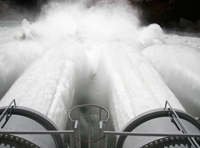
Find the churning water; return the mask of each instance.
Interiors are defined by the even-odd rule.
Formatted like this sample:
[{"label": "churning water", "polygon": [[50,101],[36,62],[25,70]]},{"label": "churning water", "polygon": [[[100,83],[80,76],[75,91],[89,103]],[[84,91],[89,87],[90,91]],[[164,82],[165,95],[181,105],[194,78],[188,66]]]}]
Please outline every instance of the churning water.
[{"label": "churning water", "polygon": [[[8,105],[12,99],[16,99],[19,106],[25,106],[37,110],[46,115],[56,123],[59,128],[64,129],[67,123],[68,112],[71,108],[73,103],[78,104],[85,102],[96,103],[110,109],[113,120],[113,124],[116,130],[121,130],[126,123],[139,114],[152,109],[164,107],[165,100],[169,100],[173,107],[193,113],[199,111],[200,103],[200,53],[199,49],[200,45],[200,39],[196,37],[189,37],[172,34],[164,34],[159,25],[153,24],[146,27],[140,27],[140,23],[137,17],[137,11],[124,2],[109,2],[101,1],[97,3],[74,2],[56,3],[51,3],[44,7],[40,17],[36,22],[28,22],[25,18],[22,22],[4,21],[0,21],[0,88],[1,106]],[[195,111],[190,108],[195,108]]]}]

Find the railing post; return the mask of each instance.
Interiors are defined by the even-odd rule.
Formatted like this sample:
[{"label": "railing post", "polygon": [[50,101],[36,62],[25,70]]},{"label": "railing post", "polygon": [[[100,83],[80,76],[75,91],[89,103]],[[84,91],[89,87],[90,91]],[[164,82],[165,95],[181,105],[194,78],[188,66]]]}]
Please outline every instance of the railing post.
[{"label": "railing post", "polygon": [[[75,148],[81,148],[80,134],[80,129],[78,128],[80,128],[78,120],[75,121],[74,130],[74,136],[77,137],[73,140],[75,140]],[[79,139],[76,139],[77,138]]]},{"label": "railing post", "polygon": [[[105,137],[104,144],[105,142],[104,148],[107,148],[107,143],[108,135],[105,135]],[[106,129],[104,130],[108,130],[108,122],[104,123],[106,124]],[[104,134],[104,133],[103,132],[103,134]]]},{"label": "railing post", "polygon": [[[70,146],[71,144],[70,148],[75,148],[74,144],[75,140],[71,134],[70,135]],[[70,129],[73,129],[73,122],[71,120],[70,125]],[[75,131],[74,134],[75,136]]]},{"label": "railing post", "polygon": [[[69,115],[69,119],[73,122],[74,126],[70,128],[74,129],[74,136],[72,136],[72,137],[74,141],[73,142],[75,145],[76,146],[71,148],[77,148],[81,147],[81,142],[83,142],[87,143],[88,147],[89,148],[94,146],[95,144],[91,144],[97,142],[96,145],[96,147],[100,148],[104,148],[107,147],[107,138],[105,138],[104,131],[105,130],[107,129],[107,123],[110,117],[109,111],[102,107],[97,105],[88,104],[84,104],[75,107],[70,110]],[[85,124],[86,126],[86,131],[88,128],[87,135],[87,141],[85,137],[82,141],[81,139],[80,132],[80,126],[83,127],[82,125],[82,121],[84,126]],[[83,121],[80,118],[81,111],[80,108],[84,108],[88,109],[86,111],[87,115],[84,117],[87,118]],[[93,124],[97,126],[98,123],[99,129],[94,130],[96,131],[91,131],[93,130]],[[97,109],[97,112],[99,108],[99,116],[98,114],[94,116],[93,114],[94,114]],[[79,112],[78,113],[76,117],[75,115],[77,114],[73,114],[73,112],[76,113],[75,110]],[[96,139],[94,139],[94,137],[99,137]],[[78,115],[78,120],[75,118],[77,118]],[[104,118],[106,119],[101,119]],[[74,117],[75,119],[73,119]],[[99,130],[99,134],[98,132]],[[98,118],[100,119],[97,119]]]},{"label": "railing post", "polygon": [[[91,141],[91,106],[90,105],[88,106],[89,110],[89,114],[88,118],[89,116],[89,120],[88,129],[89,129],[88,136],[88,141]],[[88,143],[88,148],[92,147],[91,146],[91,143]]]},{"label": "railing post", "polygon": [[[101,138],[103,135],[103,122],[101,120],[99,123],[99,137]],[[103,141],[102,143],[103,140],[103,139],[99,141],[99,148],[103,148]]]}]

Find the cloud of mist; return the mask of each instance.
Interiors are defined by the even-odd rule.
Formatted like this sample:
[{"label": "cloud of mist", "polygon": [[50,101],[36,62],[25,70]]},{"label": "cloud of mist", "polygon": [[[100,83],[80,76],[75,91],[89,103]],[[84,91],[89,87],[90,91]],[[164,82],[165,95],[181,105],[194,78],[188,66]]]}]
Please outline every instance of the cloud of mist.
[{"label": "cloud of mist", "polygon": [[[22,23],[22,30],[14,36],[13,42],[20,42],[23,46],[19,51],[26,51],[28,57],[32,53],[28,51],[26,46],[31,45],[33,51],[38,51],[39,54],[33,58],[32,63],[23,67],[21,71],[25,73],[21,76],[17,76],[13,81],[17,80],[7,93],[3,99],[8,98],[14,94],[19,87],[32,89],[35,93],[27,92],[22,89],[19,91],[17,97],[25,100],[27,94],[33,101],[35,97],[44,103],[45,90],[48,92],[47,97],[50,101],[49,104],[57,102],[51,105],[55,108],[57,103],[67,102],[64,98],[74,97],[73,90],[79,94],[80,99],[84,99],[84,91],[87,91],[88,98],[92,98],[94,102],[105,105],[109,105],[108,97],[120,100],[126,104],[131,98],[150,98],[154,96],[148,88],[144,85],[140,85],[139,81],[143,82],[142,78],[136,78],[140,77],[138,67],[143,71],[143,63],[147,62],[141,55],[141,50],[156,43],[162,42],[162,30],[159,25],[153,24],[147,27],[141,28],[137,15],[137,11],[125,2],[107,1],[101,1],[97,2],[91,1],[88,2],[84,1],[77,2],[67,1],[65,2],[51,2],[47,5],[43,7],[42,12],[37,21],[31,22],[25,19]],[[21,58],[21,61],[28,62],[26,56],[22,56],[16,49],[14,58],[9,52],[7,56],[13,59]],[[36,72],[41,71],[35,74],[34,79],[40,79],[41,81],[32,81],[32,86],[26,82],[22,83],[32,75],[32,71]],[[54,83],[48,86],[40,82],[44,79],[47,83],[51,83],[48,77],[53,79],[57,82],[62,77],[61,83]],[[130,119],[134,113],[130,114],[127,113],[120,125],[120,127]],[[155,77],[155,81],[159,78],[149,64],[144,65],[153,72],[148,74]],[[52,110],[48,115],[57,120]],[[15,66],[11,72],[15,75],[18,66]],[[150,84],[147,75],[143,74],[145,78],[146,83]],[[168,93],[168,89],[165,93],[165,87],[158,95]],[[149,93],[145,97],[141,97],[145,90]],[[70,68],[75,74],[69,73],[67,68]],[[129,111],[132,113],[132,108],[129,102]],[[134,66],[131,64],[135,62],[140,64]],[[136,80],[139,87],[134,87]],[[137,93],[133,88],[140,88]],[[39,94],[37,88],[43,91]],[[159,79],[160,86],[164,85]],[[37,108],[37,100],[35,102],[35,108]],[[122,101],[125,97],[127,101]],[[155,89],[151,91],[156,91],[159,89]],[[61,97],[61,101],[59,102],[59,97]],[[25,107],[27,102],[24,102]],[[45,109],[44,113],[48,112]],[[39,49],[37,45],[41,46]],[[59,63],[62,58],[63,61]],[[141,109],[136,112],[139,113]],[[19,61],[16,62],[20,65]],[[55,67],[51,67],[53,64]],[[65,82],[69,80],[69,83]],[[60,123],[58,124],[63,127]],[[39,66],[42,62],[43,64]]]}]

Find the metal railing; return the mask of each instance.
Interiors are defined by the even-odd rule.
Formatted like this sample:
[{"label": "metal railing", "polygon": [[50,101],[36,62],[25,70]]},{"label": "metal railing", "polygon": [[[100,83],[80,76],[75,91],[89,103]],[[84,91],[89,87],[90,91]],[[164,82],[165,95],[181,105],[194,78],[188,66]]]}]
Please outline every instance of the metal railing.
[{"label": "metal railing", "polygon": [[[179,117],[172,107],[167,100],[165,104],[165,108],[166,110],[168,105],[169,106],[169,110],[172,112],[171,117],[172,115],[172,119],[176,125],[183,134],[190,134],[189,131],[180,119]],[[187,137],[187,138],[191,144],[194,148],[200,148],[200,147],[193,137]],[[170,115],[170,112],[169,113]]]},{"label": "metal railing", "polygon": [[[87,143],[88,144],[88,148],[90,148],[92,143],[97,142],[98,142],[97,146],[96,147],[102,148],[106,148],[107,146],[107,137],[104,133],[104,131],[108,129],[108,123],[110,116],[109,111],[104,108],[100,106],[96,105],[88,104],[83,104],[85,105],[80,105],[75,107],[71,109],[69,113],[70,125],[70,129],[74,130],[74,135],[71,135],[70,138],[70,143],[72,148],[76,147],[77,148],[81,148],[81,142]],[[88,138],[87,140],[81,138],[81,131],[80,133],[81,126],[85,125],[83,129],[85,129],[86,130],[82,132],[86,132],[87,129],[89,131],[85,134],[87,134]],[[98,127],[94,130],[91,130],[92,126],[93,127],[96,126]]]},{"label": "metal railing", "polygon": [[[8,110],[14,107],[16,107],[16,102],[14,98],[11,102],[6,108],[3,112],[0,117],[0,123],[4,117],[7,116],[6,119],[9,118],[9,114]],[[12,112],[12,110],[10,110],[10,115]],[[13,105],[12,106],[12,104],[13,104]]]},{"label": "metal railing", "polygon": [[[200,134],[190,134],[187,129],[181,121],[179,117],[171,106],[167,100],[165,104],[165,109],[168,109],[170,115],[173,119],[179,128],[183,133],[184,134],[164,133],[157,133],[135,132],[123,132],[111,131],[107,131],[108,125],[108,123],[110,116],[109,112],[104,108],[100,106],[88,104],[82,105],[77,106],[71,109],[69,114],[70,124],[70,130],[50,130],[46,131],[40,130],[35,131],[31,130],[17,131],[10,131],[1,129],[0,132],[0,137],[4,136],[8,136],[12,134],[48,134],[52,135],[57,134],[66,134],[70,135],[70,148],[81,148],[81,144],[82,142],[87,143],[89,148],[91,147],[91,143],[96,142],[98,142],[98,147],[101,148],[106,148],[107,146],[107,136],[109,135],[113,135],[134,136],[148,136],[161,137],[165,136],[169,137],[185,137],[190,141],[194,148],[199,148],[198,144],[194,138],[199,138]],[[88,139],[86,140],[82,140],[81,137],[81,127],[80,123],[81,119],[81,110],[82,108],[86,108],[87,117],[89,117],[87,121],[88,131],[87,136],[88,134]],[[93,135],[92,134],[93,130],[91,130],[92,126],[92,121],[93,117],[96,121],[97,119],[97,118],[93,116],[93,108],[98,108],[99,112],[98,115],[98,124],[99,122],[98,128],[98,138],[94,140],[92,140]],[[10,114],[7,112],[14,107],[16,107],[16,103],[14,99],[10,104],[3,112],[0,117],[0,122],[6,115]],[[169,106],[169,108],[166,107]]]}]

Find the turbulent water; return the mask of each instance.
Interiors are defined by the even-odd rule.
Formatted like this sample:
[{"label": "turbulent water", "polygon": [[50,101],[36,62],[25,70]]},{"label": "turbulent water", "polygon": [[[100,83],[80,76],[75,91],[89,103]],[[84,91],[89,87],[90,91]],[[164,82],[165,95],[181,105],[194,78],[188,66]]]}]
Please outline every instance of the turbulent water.
[{"label": "turbulent water", "polygon": [[[73,103],[87,102],[99,104],[109,108],[113,119],[113,123],[116,130],[121,130],[126,123],[139,114],[152,109],[164,107],[165,100],[168,100],[176,108],[193,113],[199,111],[200,103],[199,97],[200,91],[200,62],[199,58],[200,39],[197,37],[190,37],[172,34],[165,34],[158,24],[152,24],[146,27],[140,27],[140,23],[137,17],[137,11],[124,2],[109,2],[101,1],[97,3],[72,2],[58,3],[51,3],[44,7],[40,17],[36,22],[28,22],[25,18],[22,23],[9,21],[0,23],[0,95],[1,99],[0,104],[2,106],[8,105],[12,99],[16,99],[19,106],[24,106],[32,108],[46,115],[56,123],[59,128],[64,129],[67,123],[68,112],[71,108]],[[192,114],[196,116],[200,114]]]}]

